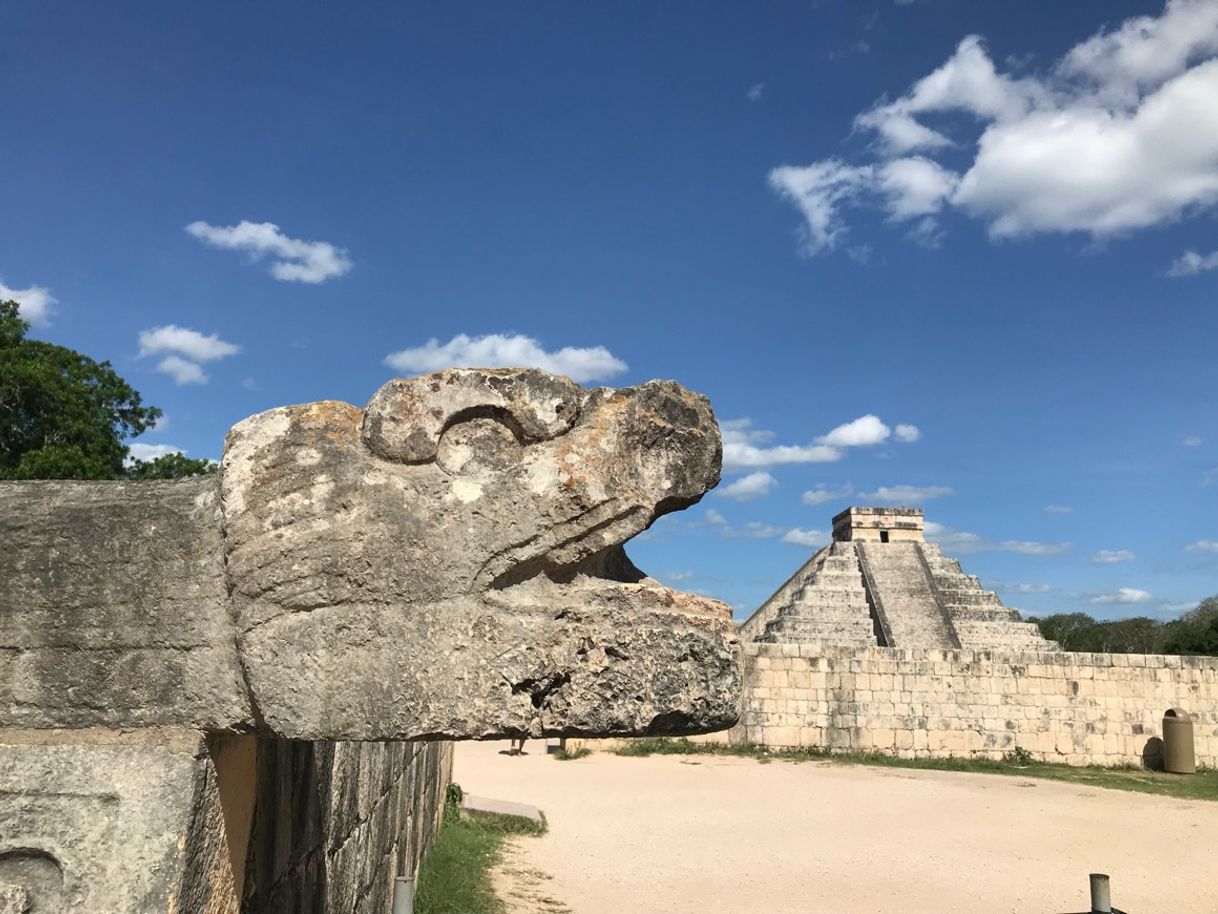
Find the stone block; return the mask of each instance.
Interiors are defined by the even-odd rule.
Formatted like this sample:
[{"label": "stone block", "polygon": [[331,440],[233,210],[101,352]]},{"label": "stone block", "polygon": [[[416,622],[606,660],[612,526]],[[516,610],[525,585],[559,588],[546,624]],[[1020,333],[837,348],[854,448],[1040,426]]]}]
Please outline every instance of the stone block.
[{"label": "stone block", "polygon": [[0,732],[0,811],[5,849],[0,850],[0,886],[16,886],[10,897],[24,896],[30,910],[72,914],[108,912],[237,914],[239,906],[214,767],[207,755],[203,735],[195,731],[149,731],[125,734],[97,731]]}]

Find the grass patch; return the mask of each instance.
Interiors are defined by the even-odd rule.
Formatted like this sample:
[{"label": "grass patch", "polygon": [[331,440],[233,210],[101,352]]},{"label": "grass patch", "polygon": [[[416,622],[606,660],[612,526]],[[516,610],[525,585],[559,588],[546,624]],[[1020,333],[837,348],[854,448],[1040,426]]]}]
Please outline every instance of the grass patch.
[{"label": "grass patch", "polygon": [[1027,751],[1018,747],[1001,760],[981,758],[937,758],[905,759],[874,752],[831,753],[818,748],[774,748],[749,744],[724,744],[695,742],[685,739],[651,738],[633,740],[613,752],[619,755],[638,757],[655,754],[736,756],[754,758],[763,763],[778,760],[796,762],[814,761],[841,764],[859,764],[881,767],[970,772],[1036,778],[1195,800],[1218,801],[1218,769],[1199,768],[1196,775],[1175,775],[1132,766],[1123,768],[1081,767],[1034,761]]},{"label": "grass patch", "polygon": [[562,761],[577,760],[588,756],[592,754],[592,750],[586,746],[582,746],[571,750],[568,750],[560,746],[557,750],[552,753],[553,758]]},{"label": "grass patch", "polygon": [[418,874],[415,897],[415,914],[503,914],[504,906],[493,890],[489,873],[500,857],[505,840],[512,835],[538,835],[546,833],[547,826],[544,820],[540,823],[518,816],[487,814],[471,815],[460,810],[461,788],[453,783],[448,789],[443,822],[435,842],[425,857]]}]

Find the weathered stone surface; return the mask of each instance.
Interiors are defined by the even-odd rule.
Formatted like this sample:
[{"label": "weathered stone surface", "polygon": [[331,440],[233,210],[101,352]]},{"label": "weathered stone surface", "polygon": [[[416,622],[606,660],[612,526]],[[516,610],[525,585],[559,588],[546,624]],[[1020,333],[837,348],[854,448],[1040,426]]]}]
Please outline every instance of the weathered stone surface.
[{"label": "weathered stone surface", "polygon": [[445,789],[451,777],[452,743],[318,742],[259,740],[257,790],[259,797],[250,838],[249,867],[245,884],[243,914],[387,914],[391,907],[393,876],[414,873],[439,824]]},{"label": "weathered stone surface", "polygon": [[451,767],[452,743],[302,742],[244,736],[206,739],[199,731],[150,729],[128,732],[84,729],[0,732],[0,911],[4,914],[356,914],[388,914],[394,875],[414,874],[438,826]]},{"label": "weathered stone surface", "polygon": [[[633,567],[619,545],[663,513],[692,504],[718,479],[721,443],[707,401],[665,381],[630,389],[586,391],[537,371],[453,371],[385,385],[365,413],[344,404],[325,403],[275,410],[239,423],[229,435],[222,472],[228,568],[243,657],[256,708],[270,730],[294,738],[490,737],[503,734],[693,732],[725,726],[734,718],[739,685],[731,614],[721,604],[665,589]],[[406,461],[385,461],[374,449]]]},{"label": "weathered stone surface", "polygon": [[252,719],[239,665],[224,576],[220,502],[214,478],[172,482],[118,483],[80,482],[21,482],[0,484],[0,716],[0,727],[183,726],[212,730],[248,727]]},{"label": "weathered stone surface", "polygon": [[238,905],[224,832],[220,824],[220,805],[214,770],[206,756],[203,734],[197,732],[145,730],[131,736],[103,731],[6,731],[0,735],[0,902],[18,914],[52,914],[98,912],[237,914]]},{"label": "weathered stone surface", "polygon": [[0,486],[0,726],[179,726],[310,740],[700,732],[729,725],[736,717],[740,685],[737,633],[723,604],[665,589],[632,566],[620,546],[662,514],[690,505],[718,480],[721,450],[717,426],[706,400],[668,381],[622,390],[584,390],[564,379],[529,370],[454,370],[386,384],[365,410],[335,401],[275,409],[238,423],[228,437],[220,478],[167,483],[29,483]]}]

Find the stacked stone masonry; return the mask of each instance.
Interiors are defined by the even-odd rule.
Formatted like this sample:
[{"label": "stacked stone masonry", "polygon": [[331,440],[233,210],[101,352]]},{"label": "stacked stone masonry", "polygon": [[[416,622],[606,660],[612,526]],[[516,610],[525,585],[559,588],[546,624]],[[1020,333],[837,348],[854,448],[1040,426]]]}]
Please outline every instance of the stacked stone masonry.
[{"label": "stacked stone masonry", "polygon": [[877,751],[902,757],[971,756],[998,758],[1020,746],[1039,759],[1075,765],[1141,764],[1151,739],[1161,737],[1161,719],[1168,708],[1183,708],[1193,718],[1197,763],[1218,766],[1218,658],[1078,653],[828,647],[823,645],[752,643],[744,645],[745,691],[740,722],[731,730],[708,739],[782,747],[806,747],[837,751]]},{"label": "stacked stone masonry", "polygon": [[440,825],[446,785],[451,781],[452,743],[319,742],[266,740],[260,742],[257,766],[259,802],[253,816],[242,914],[340,914],[383,914],[391,909],[395,875],[416,875],[423,856]]},{"label": "stacked stone masonry", "polygon": [[827,642],[863,646],[875,644],[875,635],[865,587],[853,543],[836,543],[829,548],[818,552],[804,582],[790,594],[790,598],[766,624],[758,640],[770,642]]}]

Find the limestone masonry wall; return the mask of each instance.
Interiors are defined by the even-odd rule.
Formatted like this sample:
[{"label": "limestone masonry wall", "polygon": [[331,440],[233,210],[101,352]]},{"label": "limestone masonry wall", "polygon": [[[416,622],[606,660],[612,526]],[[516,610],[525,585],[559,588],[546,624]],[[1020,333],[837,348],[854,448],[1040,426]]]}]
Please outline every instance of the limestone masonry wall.
[{"label": "limestone masonry wall", "polygon": [[452,747],[451,742],[321,742],[261,740],[257,752],[257,798],[251,832],[242,914],[390,914],[394,876],[415,873],[439,826],[447,784],[451,781]]},{"label": "limestone masonry wall", "polygon": [[1072,764],[1118,765],[1139,763],[1150,738],[1161,736],[1161,717],[1169,707],[1183,708],[1193,717],[1197,764],[1218,765],[1218,658],[1054,652],[1041,653],[836,647],[820,645],[745,643],[743,652],[745,691],[738,726],[710,738],[775,746],[877,751],[908,757],[979,755],[996,758],[1018,746],[1045,760]]}]

